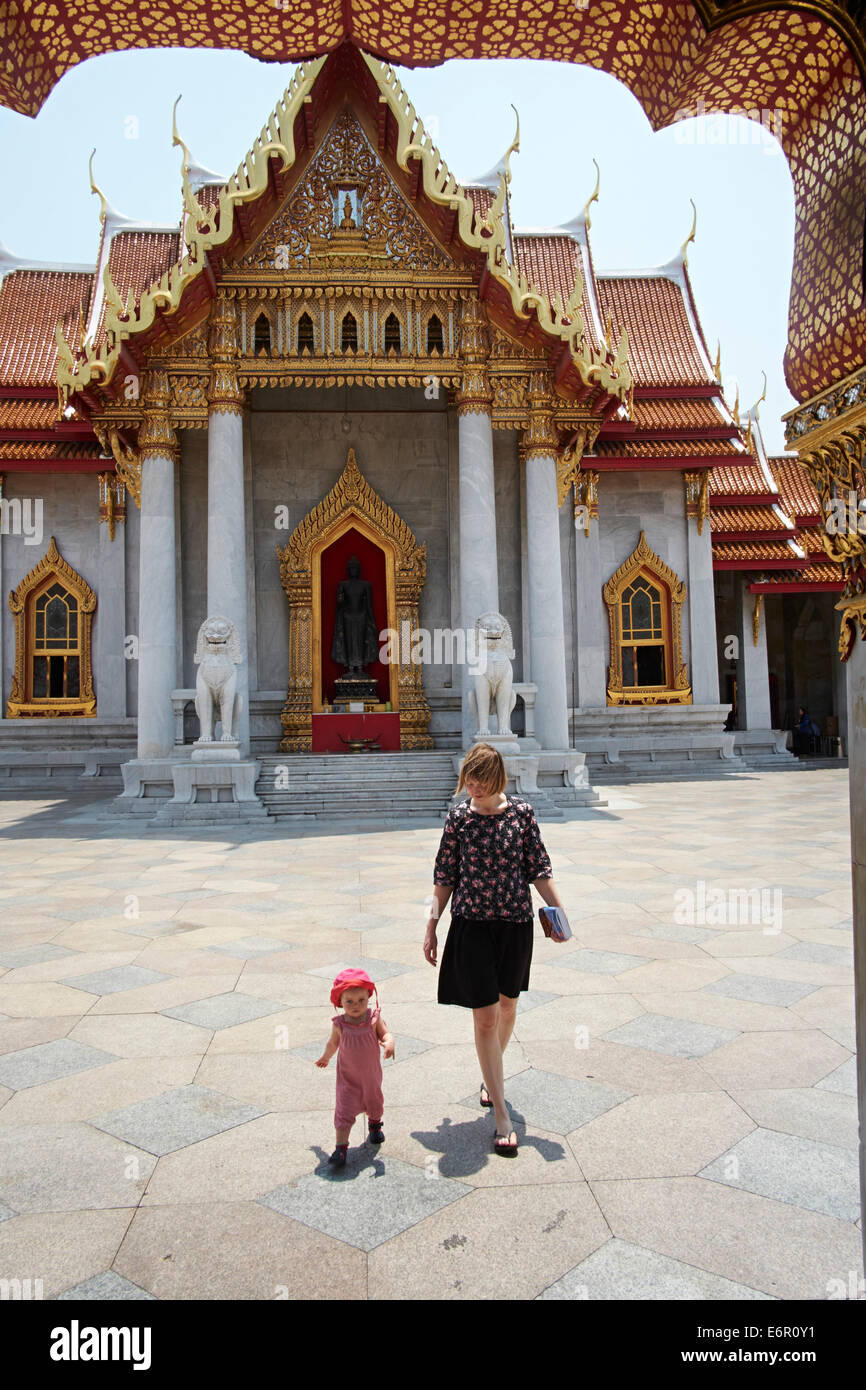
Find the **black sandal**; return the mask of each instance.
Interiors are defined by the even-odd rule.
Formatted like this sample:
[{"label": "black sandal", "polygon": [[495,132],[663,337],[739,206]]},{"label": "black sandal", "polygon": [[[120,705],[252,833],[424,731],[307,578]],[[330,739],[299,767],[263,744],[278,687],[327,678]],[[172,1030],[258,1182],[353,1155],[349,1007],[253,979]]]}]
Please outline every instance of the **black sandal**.
[{"label": "black sandal", "polygon": [[347,1151],[348,1145],[344,1146],[338,1146],[331,1155],[328,1160],[329,1165],[339,1168],[346,1166],[347,1156]]},{"label": "black sandal", "polygon": [[370,1121],[369,1125],[368,1138],[371,1143],[377,1145],[383,1143],[385,1138],[382,1126],[382,1121],[375,1123]]},{"label": "black sandal", "polygon": [[[493,1108],[493,1103],[490,1098],[488,1089],[482,1080],[481,1086],[480,1101],[480,1105],[485,1108]],[[487,1098],[483,1099],[486,1093]]]},{"label": "black sandal", "polygon": [[[516,1132],[512,1130],[507,1134],[494,1133],[493,1146],[494,1152],[503,1156],[511,1157],[516,1156],[518,1149],[518,1145]],[[512,1133],[515,1141],[511,1144],[510,1140]]]}]

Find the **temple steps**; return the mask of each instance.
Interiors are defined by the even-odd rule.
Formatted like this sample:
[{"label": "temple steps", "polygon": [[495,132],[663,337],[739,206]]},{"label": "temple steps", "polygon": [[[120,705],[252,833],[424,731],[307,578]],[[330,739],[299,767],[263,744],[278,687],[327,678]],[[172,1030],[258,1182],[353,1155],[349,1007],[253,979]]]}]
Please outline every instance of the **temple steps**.
[{"label": "temple steps", "polygon": [[271,816],[279,820],[391,818],[430,818],[441,820],[448,810],[456,784],[451,754],[425,751],[363,754],[308,754],[261,756],[256,791]]}]

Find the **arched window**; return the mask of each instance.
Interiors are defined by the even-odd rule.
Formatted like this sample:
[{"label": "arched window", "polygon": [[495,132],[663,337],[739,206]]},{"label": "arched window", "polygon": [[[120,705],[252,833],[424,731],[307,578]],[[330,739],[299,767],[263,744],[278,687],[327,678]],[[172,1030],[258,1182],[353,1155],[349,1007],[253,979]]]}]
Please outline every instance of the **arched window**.
[{"label": "arched window", "polygon": [[48,553],[10,596],[9,605],[15,619],[16,654],[15,667],[6,717],[96,715],[96,707],[91,670],[91,622],[97,599],[83,579],[61,557],[52,538]]},{"label": "arched window", "polygon": [[297,327],[297,351],[300,356],[305,352],[312,354],[315,349],[313,323],[309,314],[304,312],[299,319]]},{"label": "arched window", "polygon": [[664,596],[660,587],[642,572],[623,592],[620,600],[621,618],[620,640],[622,663],[622,680],[624,688],[643,687],[666,687],[666,648],[663,615]]},{"label": "arched window", "polygon": [[401,334],[399,320],[392,311],[386,319],[384,327],[384,350],[386,355],[390,353],[399,354],[401,350]]},{"label": "arched window", "polygon": [[341,351],[356,353],[358,349],[358,332],[356,319],[351,312],[347,312],[342,320],[341,333]]},{"label": "arched window", "polygon": [[427,324],[427,355],[437,354],[444,355],[444,338],[443,325],[436,314],[432,314]]},{"label": "arched window", "polygon": [[686,594],[686,585],[650,548],[642,531],[638,545],[628,559],[604,586],[603,597],[608,609],[610,632],[610,660],[607,699],[609,705],[627,704],[692,703],[687,670],[681,659],[681,610]]},{"label": "arched window", "polygon": [[271,326],[266,314],[261,313],[255,322],[254,331],[254,355],[258,356],[265,355],[270,355],[271,347]]}]

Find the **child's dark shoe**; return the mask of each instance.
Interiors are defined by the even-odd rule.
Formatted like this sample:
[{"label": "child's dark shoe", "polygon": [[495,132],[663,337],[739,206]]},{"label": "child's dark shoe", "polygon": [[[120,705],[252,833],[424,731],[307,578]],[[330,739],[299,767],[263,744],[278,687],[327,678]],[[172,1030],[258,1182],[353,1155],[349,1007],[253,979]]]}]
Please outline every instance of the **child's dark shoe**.
[{"label": "child's dark shoe", "polygon": [[341,1168],[345,1166],[347,1159],[347,1145],[338,1145],[328,1160],[329,1164],[336,1168]]},{"label": "child's dark shoe", "polygon": [[370,1122],[369,1127],[369,1140],[372,1144],[377,1145],[383,1143],[385,1138],[381,1120],[379,1123]]}]

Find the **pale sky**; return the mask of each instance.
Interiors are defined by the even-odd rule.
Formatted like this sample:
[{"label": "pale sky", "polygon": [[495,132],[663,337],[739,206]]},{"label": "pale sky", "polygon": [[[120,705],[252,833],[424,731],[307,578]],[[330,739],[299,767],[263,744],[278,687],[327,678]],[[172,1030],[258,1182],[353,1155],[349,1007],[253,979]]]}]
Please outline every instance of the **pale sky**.
[{"label": "pale sky", "polygon": [[[794,405],[782,373],[793,244],[793,188],[785,157],[772,135],[774,117],[767,112],[765,127],[737,118],[700,116],[654,135],[636,99],[612,77],[593,70],[548,61],[452,61],[438,68],[401,70],[398,76],[456,178],[469,182],[497,165],[514,134],[513,102],[520,114],[522,148],[512,161],[512,213],[517,228],[552,227],[567,222],[583,208],[595,185],[594,157],[601,166],[601,196],[592,209],[592,246],[597,271],[661,266],[676,254],[692,226],[691,197],[698,208],[697,239],[688,252],[695,299],[712,358],[720,338],[723,374],[731,403],[738,380],[742,407],[752,406],[762,391],[762,369],[770,383],[760,418],[769,452],[785,448],[781,414]],[[35,120],[0,108],[0,175],[6,196],[0,207],[0,239],[14,254],[32,259],[93,264],[97,253],[99,203],[89,192],[88,158],[94,146],[96,179],[118,212],[146,222],[177,222],[180,210],[180,151],[171,147],[171,108],[180,93],[179,128],[196,161],[226,176],[237,167],[291,78],[294,66],[261,63],[240,54],[193,50],[159,50],[116,54],[89,60],[64,76]]]}]

